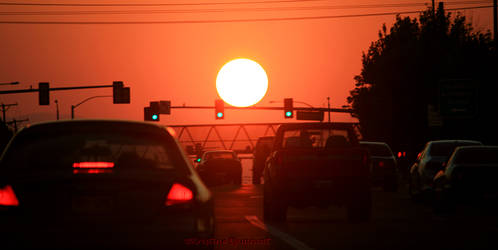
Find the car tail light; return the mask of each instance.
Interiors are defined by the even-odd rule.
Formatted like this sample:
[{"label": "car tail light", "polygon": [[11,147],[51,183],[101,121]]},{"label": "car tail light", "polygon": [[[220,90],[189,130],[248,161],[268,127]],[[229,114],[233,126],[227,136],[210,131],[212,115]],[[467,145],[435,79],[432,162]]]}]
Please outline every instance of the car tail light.
[{"label": "car tail light", "polygon": [[381,160],[378,164],[379,167],[384,167],[385,165],[386,164],[382,161]]},{"label": "car tail light", "polygon": [[398,152],[398,155],[397,153],[398,158],[401,158],[402,156],[402,152]]},{"label": "car tail light", "polygon": [[167,206],[188,202],[192,200],[193,198],[193,193],[191,190],[184,186],[180,184],[176,183],[174,183],[171,188],[167,196],[167,198],[165,204]]},{"label": "car tail light", "polygon": [[78,163],[73,163],[73,168],[84,168],[88,169],[88,168],[92,169],[111,168],[115,167],[113,162],[76,162]]},{"label": "car tail light", "polygon": [[9,185],[6,186],[0,189],[0,206],[19,206],[19,203],[15,194],[11,186]]}]

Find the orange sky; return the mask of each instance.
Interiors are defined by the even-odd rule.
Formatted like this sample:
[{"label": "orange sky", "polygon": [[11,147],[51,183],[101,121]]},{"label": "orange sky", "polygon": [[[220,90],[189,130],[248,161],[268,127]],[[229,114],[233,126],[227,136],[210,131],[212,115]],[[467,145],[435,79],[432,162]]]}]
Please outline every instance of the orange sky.
[{"label": "orange sky", "polygon": [[[149,101],[171,100],[173,105],[212,105],[217,97],[215,82],[218,70],[229,60],[240,57],[245,57],[257,61],[265,68],[269,79],[269,88],[267,94],[258,105],[269,106],[270,101],[291,97],[318,107],[326,107],[326,98],[330,96],[332,107],[339,107],[345,104],[350,89],[354,88],[353,77],[360,72],[362,51],[366,51],[370,43],[377,39],[378,31],[383,23],[392,24],[394,16],[348,18],[266,22],[178,24],[53,25],[43,24],[0,24],[0,82],[20,81],[19,86],[0,86],[0,90],[34,88],[42,81],[49,81],[51,87],[109,84],[118,79],[131,88],[131,105],[113,105],[110,98],[92,100],[76,109],[76,117],[143,120],[143,107],[148,105]],[[16,16],[0,15],[0,21],[156,21],[187,20],[213,20],[269,18],[360,14],[425,9],[421,6],[417,7],[296,11],[224,12],[140,15]],[[111,95],[111,89],[50,92],[51,106],[38,106],[38,94],[34,93],[0,96],[0,103],[19,103],[7,112],[7,120],[28,118],[32,121],[55,119],[56,108],[54,100],[58,100],[62,118],[69,118],[70,105],[94,95]],[[0,12],[16,11],[135,10],[207,9],[297,7],[396,3],[429,3],[429,1],[405,0],[401,1],[381,0],[325,1],[300,2],[227,6],[133,7],[70,7],[0,6]],[[264,122],[284,122],[282,111],[241,111],[227,110],[225,121],[216,121],[212,110],[173,110],[171,116],[161,115],[161,124]],[[463,11],[478,30],[485,31],[492,28],[492,8]],[[27,1],[16,0],[10,2],[101,3],[163,3],[168,1]],[[218,2],[240,2],[239,0],[223,1],[178,0],[169,2],[183,3]],[[333,121],[350,121],[348,115],[333,114]]]}]

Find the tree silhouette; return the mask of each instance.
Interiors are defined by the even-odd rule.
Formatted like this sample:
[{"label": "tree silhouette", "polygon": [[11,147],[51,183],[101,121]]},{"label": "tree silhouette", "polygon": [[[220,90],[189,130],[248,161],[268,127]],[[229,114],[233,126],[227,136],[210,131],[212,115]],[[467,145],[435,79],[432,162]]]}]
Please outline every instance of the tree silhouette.
[{"label": "tree silhouette", "polygon": [[[431,139],[454,138],[476,139],[489,143],[497,143],[498,125],[496,117],[498,104],[496,72],[498,68],[496,48],[492,41],[490,32],[475,32],[463,16],[458,14],[453,18],[450,13],[446,13],[441,3],[435,13],[430,8],[420,14],[419,19],[407,17],[402,18],[398,15],[394,24],[388,32],[385,23],[379,33],[379,39],[371,43],[367,53],[363,52],[361,73],[354,78],[356,87],[351,91],[348,100],[354,111],[353,115],[359,119],[362,133],[367,140],[385,141],[395,147],[404,144],[418,147]],[[476,100],[477,112],[470,117],[461,118],[449,117],[442,117],[442,127],[428,126],[428,108],[430,104],[439,113],[440,95],[439,81],[444,79],[470,79],[477,90],[478,96]]]}]

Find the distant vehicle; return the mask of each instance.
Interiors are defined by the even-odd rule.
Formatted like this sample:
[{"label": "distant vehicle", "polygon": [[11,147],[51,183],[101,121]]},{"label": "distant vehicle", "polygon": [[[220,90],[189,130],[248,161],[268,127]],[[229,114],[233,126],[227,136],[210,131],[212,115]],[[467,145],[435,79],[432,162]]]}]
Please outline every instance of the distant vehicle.
[{"label": "distant vehicle", "polygon": [[434,204],[436,209],[449,209],[459,201],[470,201],[474,203],[485,202],[498,202],[498,187],[496,184],[498,173],[498,146],[462,146],[456,148],[449,160],[444,170],[439,171],[436,175],[434,179],[435,200]]},{"label": "distant vehicle", "polygon": [[433,179],[437,172],[444,168],[443,164],[449,159],[455,148],[459,146],[476,145],[482,145],[482,143],[478,141],[468,140],[437,140],[433,141],[429,141],[417,158],[417,159],[410,169],[409,176],[409,192],[413,199],[420,199],[422,194],[426,194],[432,191]]},{"label": "distant vehicle", "polygon": [[201,161],[197,167],[197,170],[203,181],[208,185],[214,185],[231,183],[240,185],[242,180],[242,169],[240,160],[235,152],[231,150],[214,150],[210,151],[206,151],[203,155]]},{"label": "distant vehicle", "polygon": [[34,124],[22,129],[10,142],[0,161],[0,235],[9,237],[2,237],[2,249],[43,249],[146,248],[157,249],[165,247],[182,248],[187,237],[214,237],[214,209],[212,196],[191,165],[177,142],[167,130],[157,125],[142,122],[99,120],[78,120]]},{"label": "distant vehicle", "polygon": [[360,141],[360,145],[368,149],[370,153],[371,160],[371,164],[370,169],[372,177],[372,184],[377,185],[381,185],[385,191],[397,191],[399,183],[399,172],[397,166],[397,162],[395,157],[388,144],[383,142],[378,142]]},{"label": "distant vehicle", "polygon": [[364,221],[370,218],[372,206],[370,184],[369,157],[368,150],[359,146],[353,124],[345,123],[292,123],[281,125],[277,131],[273,148],[264,170],[264,191],[263,206],[264,220],[269,221],[285,221],[287,217],[287,210],[289,206],[300,208],[311,206],[325,207],[331,205],[347,206],[349,221]]},{"label": "distant vehicle", "polygon": [[259,184],[261,183],[261,179],[266,160],[270,153],[273,146],[274,138],[276,137],[272,136],[264,136],[266,137],[262,137],[258,138],[256,145],[253,152],[254,156],[252,172],[252,183],[255,184]]}]

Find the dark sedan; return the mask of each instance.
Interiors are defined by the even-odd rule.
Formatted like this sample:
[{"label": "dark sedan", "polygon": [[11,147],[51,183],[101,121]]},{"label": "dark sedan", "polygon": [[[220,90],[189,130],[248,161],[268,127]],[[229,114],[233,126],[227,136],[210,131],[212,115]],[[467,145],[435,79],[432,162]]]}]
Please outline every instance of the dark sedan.
[{"label": "dark sedan", "polygon": [[178,143],[166,129],[152,124],[140,122],[93,120],[41,123],[22,129],[11,141],[0,160],[0,230],[2,249],[24,248],[35,249],[91,249],[95,248],[180,249],[189,247],[185,241],[194,237],[207,238],[214,236],[214,211],[211,193],[204,185],[180,148]]},{"label": "dark sedan", "polygon": [[396,159],[389,145],[383,142],[378,142],[360,141],[360,145],[368,149],[370,153],[371,162],[371,166],[370,166],[372,182],[374,185],[378,185],[382,186],[385,191],[397,191],[399,182],[399,173]]},{"label": "dark sedan", "polygon": [[498,196],[498,187],[496,183],[496,178],[498,174],[498,146],[464,146],[456,148],[449,160],[445,169],[438,172],[434,179],[435,200],[434,203],[436,209],[450,208],[458,202],[469,202],[479,204],[482,202],[497,202]]},{"label": "dark sedan", "polygon": [[459,146],[482,145],[482,142],[471,140],[437,140],[433,141],[429,141],[424,148],[413,165],[411,166],[409,174],[409,193],[416,201],[427,195],[432,193],[433,188],[432,186],[434,177],[439,170],[443,169],[443,164],[449,159],[455,148]]},{"label": "dark sedan", "polygon": [[241,163],[235,152],[231,150],[215,150],[211,151],[208,151],[204,153],[200,163],[197,167],[197,170],[203,181],[208,185],[215,185],[231,183],[240,185],[242,181],[242,170]]}]

